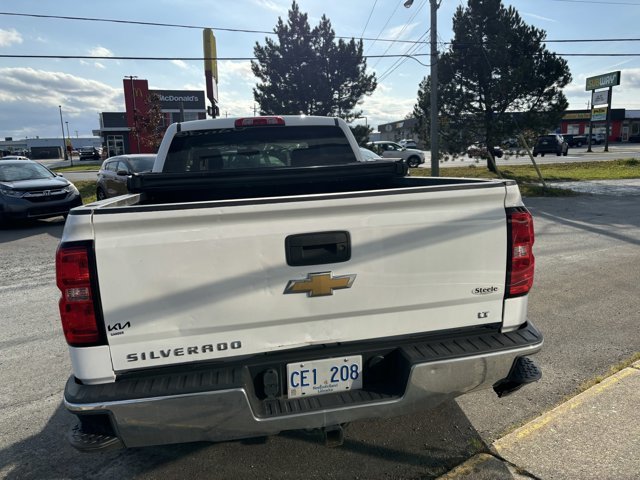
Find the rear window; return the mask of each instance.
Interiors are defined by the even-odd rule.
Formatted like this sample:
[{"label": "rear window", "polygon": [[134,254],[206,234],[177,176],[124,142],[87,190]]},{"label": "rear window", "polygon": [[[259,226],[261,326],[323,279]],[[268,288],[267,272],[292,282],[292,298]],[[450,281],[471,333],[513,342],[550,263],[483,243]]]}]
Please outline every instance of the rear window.
[{"label": "rear window", "polygon": [[251,127],[236,129],[216,129],[178,132],[173,139],[162,171],[174,173],[242,169],[274,168],[345,164],[358,161],[346,137],[340,128],[335,126],[269,126],[267,127]]},{"label": "rear window", "polygon": [[131,166],[132,172],[138,172],[151,171],[153,167],[155,161],[156,155],[150,155],[149,156],[128,158],[128,160]]}]

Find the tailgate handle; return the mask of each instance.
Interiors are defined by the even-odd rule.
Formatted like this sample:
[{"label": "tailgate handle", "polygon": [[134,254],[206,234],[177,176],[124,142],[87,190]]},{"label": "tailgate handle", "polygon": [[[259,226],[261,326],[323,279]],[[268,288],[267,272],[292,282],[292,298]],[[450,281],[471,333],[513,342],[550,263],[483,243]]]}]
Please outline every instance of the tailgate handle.
[{"label": "tailgate handle", "polygon": [[291,235],[286,237],[285,242],[285,247],[287,264],[291,266],[302,266],[344,262],[349,260],[351,256],[351,252],[350,237],[348,231],[333,231],[331,232],[319,232]]}]

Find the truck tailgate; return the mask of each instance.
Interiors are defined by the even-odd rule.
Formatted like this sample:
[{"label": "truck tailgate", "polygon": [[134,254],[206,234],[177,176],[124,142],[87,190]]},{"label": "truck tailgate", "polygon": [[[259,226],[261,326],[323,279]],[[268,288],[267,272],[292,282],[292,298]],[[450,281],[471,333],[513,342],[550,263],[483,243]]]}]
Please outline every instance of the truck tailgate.
[{"label": "truck tailgate", "polygon": [[[115,372],[119,371],[204,360],[212,360],[312,345],[391,337],[502,321],[507,249],[504,185],[493,184],[487,188],[411,188],[394,191],[323,195],[95,210],[93,217],[97,270],[104,319]],[[351,253],[348,261],[300,266],[287,265],[285,239],[293,234],[348,231]],[[324,285],[311,283],[313,273],[326,273]],[[284,294],[293,281],[300,293]],[[334,279],[346,275],[350,282]]]}]

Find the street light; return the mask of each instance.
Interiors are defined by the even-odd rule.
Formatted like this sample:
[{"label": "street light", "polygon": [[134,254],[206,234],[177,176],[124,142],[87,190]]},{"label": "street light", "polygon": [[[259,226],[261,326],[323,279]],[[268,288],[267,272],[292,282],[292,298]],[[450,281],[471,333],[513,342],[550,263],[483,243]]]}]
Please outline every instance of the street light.
[{"label": "street light", "polygon": [[[430,0],[430,17],[431,22],[430,29],[430,73],[431,81],[430,104],[430,132],[431,154],[431,176],[439,176],[438,127],[438,98],[437,94],[438,86],[438,64],[437,39],[437,10],[439,6],[439,1],[435,0]],[[413,4],[413,0],[406,0],[403,5],[408,9]]]},{"label": "street light", "polygon": [[62,133],[63,150],[64,156],[64,161],[68,160],[64,131],[64,127],[63,123],[61,105],[59,105],[60,120]]}]

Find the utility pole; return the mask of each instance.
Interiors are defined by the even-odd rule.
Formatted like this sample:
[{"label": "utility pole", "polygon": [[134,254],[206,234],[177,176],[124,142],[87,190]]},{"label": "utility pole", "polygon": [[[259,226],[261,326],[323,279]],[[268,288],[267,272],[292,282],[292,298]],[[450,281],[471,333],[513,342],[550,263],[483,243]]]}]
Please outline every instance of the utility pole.
[{"label": "utility pole", "polygon": [[60,120],[62,133],[63,148],[64,158],[65,161],[68,160],[65,138],[64,129],[63,119],[62,116],[61,105],[59,105]]},{"label": "utility pole", "polygon": [[[431,86],[430,97],[430,133],[431,155],[431,176],[439,176],[439,156],[438,133],[439,128],[438,121],[438,61],[437,38],[437,11],[441,0],[430,0],[430,60],[431,58],[430,69]],[[413,4],[413,0],[405,0],[404,5],[407,9]]]},{"label": "utility pole", "polygon": [[438,133],[439,128],[438,121],[438,62],[437,39],[437,14],[438,4],[436,0],[430,0],[431,14],[431,43],[431,57],[431,97],[430,101],[431,105],[431,109],[430,113],[431,119],[430,125],[431,149],[431,176],[439,176],[439,156]]}]

